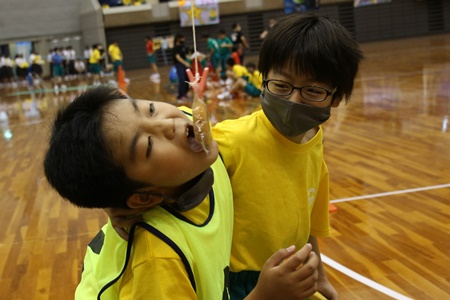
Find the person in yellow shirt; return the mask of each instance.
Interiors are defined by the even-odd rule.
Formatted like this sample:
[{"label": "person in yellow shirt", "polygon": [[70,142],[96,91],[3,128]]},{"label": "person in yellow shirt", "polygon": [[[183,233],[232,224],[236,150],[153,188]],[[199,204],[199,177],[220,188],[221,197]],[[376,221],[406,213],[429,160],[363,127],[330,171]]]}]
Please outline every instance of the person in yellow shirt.
[{"label": "person in yellow shirt", "polygon": [[[318,238],[330,236],[329,207],[329,175],[323,152],[324,131],[321,125],[330,118],[332,109],[337,108],[342,101],[350,100],[356,75],[363,56],[358,44],[349,32],[338,22],[327,17],[292,14],[279,19],[267,35],[261,45],[258,62],[258,69],[262,74],[263,80],[260,101],[262,109],[236,120],[226,120],[213,126],[213,136],[219,146],[219,150],[231,180],[235,209],[235,218],[230,269],[230,292],[232,300],[243,300],[258,280],[263,264],[273,251],[283,245],[292,243],[300,247],[309,242],[320,257]],[[337,300],[339,295],[327,277],[323,264],[319,263],[317,289],[326,299]]]},{"label": "person in yellow shirt", "polygon": [[243,92],[246,95],[250,97],[257,97],[261,94],[262,78],[261,73],[256,70],[256,66],[254,63],[250,62],[243,66],[239,64],[236,64],[233,58],[227,58],[227,77],[233,79],[233,82],[230,87],[229,91],[225,91],[225,92],[218,95],[219,100],[227,99],[238,95]]},{"label": "person in yellow shirt", "polygon": [[40,54],[35,50],[30,54],[30,57],[31,71],[34,77],[38,79],[42,77],[43,71],[43,67],[42,67],[45,62],[42,58]]},{"label": "person in yellow shirt", "polygon": [[26,60],[23,55],[23,54],[18,53],[20,54],[16,54],[15,61],[16,71],[17,77],[18,75],[19,80],[25,80],[28,72],[29,63]]},{"label": "person in yellow shirt", "polygon": [[93,79],[93,86],[100,85],[100,75],[102,70],[100,62],[103,58],[104,54],[101,53],[99,48],[102,46],[98,44],[94,44],[93,47],[89,60],[89,70],[92,75]]},{"label": "person in yellow shirt", "polygon": [[242,77],[249,77],[249,75],[248,71],[246,67],[240,64],[235,63],[234,59],[230,58],[228,58],[226,62],[226,73],[227,77],[229,77],[235,80]]},{"label": "person in yellow shirt", "polygon": [[239,78],[234,84],[231,88],[231,94],[236,93],[242,91],[250,97],[259,97],[261,93],[262,83],[263,81],[261,73],[256,69],[256,65],[252,62],[248,62],[246,65],[247,72],[247,76]]},{"label": "person in yellow shirt", "polygon": [[121,50],[118,45],[118,43],[119,42],[115,41],[108,47],[108,53],[110,57],[111,61],[113,65],[113,69],[116,75],[118,71],[119,70],[119,66],[123,66],[122,65],[123,56]]}]

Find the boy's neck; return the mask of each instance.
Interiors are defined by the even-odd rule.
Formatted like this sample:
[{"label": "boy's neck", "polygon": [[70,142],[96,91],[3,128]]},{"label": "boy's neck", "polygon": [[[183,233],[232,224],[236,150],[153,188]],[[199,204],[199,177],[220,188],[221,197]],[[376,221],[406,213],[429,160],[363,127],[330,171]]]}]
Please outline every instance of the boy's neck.
[{"label": "boy's neck", "polygon": [[170,205],[176,209],[180,211],[186,211],[191,209],[199,205],[206,197],[211,189],[214,182],[214,174],[211,168],[208,168],[207,170],[186,184],[183,188],[183,192],[178,195],[177,197],[170,200]]},{"label": "boy's neck", "polygon": [[319,127],[316,127],[311,129],[305,133],[294,137],[285,137],[287,138],[293,142],[299,144],[304,144],[308,142],[317,134]]}]

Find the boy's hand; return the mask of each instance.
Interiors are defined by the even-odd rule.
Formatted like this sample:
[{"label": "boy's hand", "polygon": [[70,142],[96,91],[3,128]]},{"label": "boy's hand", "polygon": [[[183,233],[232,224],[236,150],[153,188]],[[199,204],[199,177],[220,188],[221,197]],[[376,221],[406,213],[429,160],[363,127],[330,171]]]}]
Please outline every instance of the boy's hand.
[{"label": "boy's hand", "polygon": [[292,246],[286,249],[281,249],[269,258],[263,267],[257,285],[250,295],[245,299],[281,299],[285,300],[292,299],[304,299],[314,294],[317,290],[318,273],[317,268],[319,261],[318,257],[312,250],[312,246],[308,244],[294,254],[293,253],[296,247]]},{"label": "boy's hand", "polygon": [[132,209],[110,208],[104,208],[104,210],[109,217],[111,221],[113,227],[120,237],[124,239],[124,240],[128,240],[128,233],[126,229],[130,227],[135,223],[143,220],[141,213],[144,211],[141,209]]}]

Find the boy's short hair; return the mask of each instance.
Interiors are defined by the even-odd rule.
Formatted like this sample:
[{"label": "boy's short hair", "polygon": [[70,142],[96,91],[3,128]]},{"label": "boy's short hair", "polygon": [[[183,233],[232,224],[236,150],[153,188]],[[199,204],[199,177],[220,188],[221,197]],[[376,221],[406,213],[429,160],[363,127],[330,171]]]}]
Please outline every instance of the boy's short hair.
[{"label": "boy's short hair", "polygon": [[182,39],[186,37],[182,34],[180,32],[179,34],[178,32],[175,36],[174,41],[176,43],[180,41]]},{"label": "boy's short hair", "polygon": [[145,185],[128,179],[122,167],[117,165],[114,161],[112,153],[105,140],[102,126],[104,121],[105,109],[117,99],[128,99],[116,89],[104,86],[100,86],[79,96],[66,107],[59,110],[53,124],[49,145],[44,161],[44,172],[51,186],[57,190],[60,195],[79,207],[97,208],[114,207],[127,208],[126,200],[139,188]]},{"label": "boy's short hair", "polygon": [[247,62],[246,65],[247,70],[248,68],[252,68],[255,69],[256,68],[256,64],[253,62]]},{"label": "boy's short hair", "polygon": [[294,75],[301,75],[310,77],[315,80],[328,83],[337,88],[334,98],[348,100],[352,93],[354,81],[361,60],[363,55],[357,43],[348,31],[336,21],[324,16],[314,16],[290,15],[278,19],[262,43],[259,59],[258,68],[266,80],[269,71],[279,71],[287,66]]},{"label": "boy's short hair", "polygon": [[226,61],[226,65],[232,67],[236,64],[235,63],[234,59],[230,57],[230,59],[229,57]]}]

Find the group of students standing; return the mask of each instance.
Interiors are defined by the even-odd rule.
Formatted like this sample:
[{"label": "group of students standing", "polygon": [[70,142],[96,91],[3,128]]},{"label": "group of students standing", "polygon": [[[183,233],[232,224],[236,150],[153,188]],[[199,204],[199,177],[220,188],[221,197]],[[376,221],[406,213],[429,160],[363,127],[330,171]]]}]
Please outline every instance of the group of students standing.
[{"label": "group of students standing", "polygon": [[[106,54],[103,47],[99,42],[93,45],[86,47],[82,55],[77,56],[75,49],[71,46],[51,48],[45,60],[38,51],[33,50],[27,60],[24,54],[20,53],[16,54],[14,60],[7,54],[0,56],[0,87],[10,87],[15,88],[21,85],[42,86],[42,79],[44,71],[44,65],[48,64],[48,71],[55,90],[63,89],[67,86],[62,82],[72,80],[86,74],[92,77],[93,86],[101,84],[100,78],[102,73],[108,69],[105,58]],[[115,73],[122,64],[122,54],[117,42],[112,42],[108,48],[108,54]]]},{"label": "group of students standing", "polygon": [[22,85],[27,85],[26,79],[28,75],[29,75],[36,80],[40,80],[42,76],[43,70],[43,66],[45,62],[41,55],[36,51],[32,51],[27,61],[25,55],[20,53],[16,54],[14,59],[11,58],[9,54],[5,54],[0,57],[0,87],[13,88],[19,87],[17,81],[24,84]]},{"label": "group of students standing", "polygon": [[54,84],[54,90],[56,91],[60,88],[65,89],[65,85],[61,83],[63,78],[67,81],[77,78],[81,74],[85,74],[86,66],[84,60],[76,55],[75,49],[71,45],[66,47],[56,47],[49,52],[48,57],[50,71],[50,75]]}]

